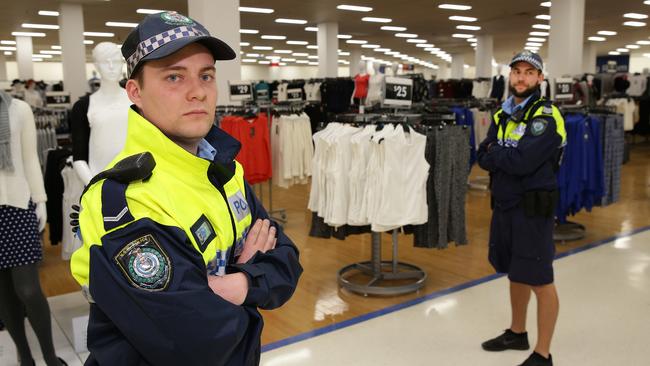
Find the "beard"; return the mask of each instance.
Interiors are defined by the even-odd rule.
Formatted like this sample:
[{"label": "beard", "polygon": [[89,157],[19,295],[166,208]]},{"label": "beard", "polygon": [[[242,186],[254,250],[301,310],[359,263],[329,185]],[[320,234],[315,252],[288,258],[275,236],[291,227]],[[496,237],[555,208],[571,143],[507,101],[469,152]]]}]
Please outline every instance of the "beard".
[{"label": "beard", "polygon": [[528,97],[534,93],[539,90],[539,84],[537,84],[522,91],[523,92],[518,92],[515,87],[511,84],[510,83],[509,88],[510,94],[513,95],[518,98],[522,98],[524,99]]}]

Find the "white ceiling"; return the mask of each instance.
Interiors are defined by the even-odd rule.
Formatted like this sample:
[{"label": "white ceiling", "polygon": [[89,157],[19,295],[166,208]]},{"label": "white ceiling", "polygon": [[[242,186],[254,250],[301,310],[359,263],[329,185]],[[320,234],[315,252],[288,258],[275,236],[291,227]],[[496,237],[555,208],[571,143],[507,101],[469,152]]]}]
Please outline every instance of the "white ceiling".
[{"label": "white ceiling", "polygon": [[[437,64],[443,61],[402,38],[395,37],[393,32],[380,30],[381,24],[360,21],[363,16],[385,17],[393,20],[388,25],[407,27],[407,33],[413,33],[449,53],[463,53],[467,64],[474,64],[473,50],[466,40],[450,37],[454,33],[488,34],[494,36],[494,56],[498,62],[505,63],[516,52],[522,49],[534,24],[548,24],[548,21],[535,19],[536,15],[549,14],[549,8],[540,6],[540,0],[468,0],[458,1],[411,0],[407,1],[370,0],[240,0],[240,6],[261,7],[275,9],[273,14],[241,13],[241,27],[260,30],[258,35],[242,34],[242,41],[255,45],[268,45],[276,48],[315,54],[315,50],[309,50],[302,46],[291,46],[282,41],[260,39],[261,34],[284,35],[289,39],[306,41],[316,45],[316,33],[304,31],[305,26],[316,26],[318,22],[331,21],[339,22],[339,34],[347,34],[362,40]],[[637,42],[650,40],[650,31],[649,27],[634,28],[623,25],[623,14],[631,12],[650,14],[650,5],[644,5],[643,0],[586,0],[585,43],[588,36],[595,36],[598,30],[608,30],[617,32],[617,36],[608,36],[606,42],[596,42],[599,55]],[[80,0],[83,5],[85,30],[90,31],[116,33],[112,38],[85,37],[96,42],[107,41],[122,43],[130,29],[105,26],[106,21],[139,22],[144,16],[135,12],[139,8],[164,9],[187,13],[187,1],[180,0]],[[37,31],[46,33],[46,37],[33,39],[35,54],[59,44],[58,30],[39,30],[21,28],[22,23],[57,24],[57,18],[37,15],[39,10],[58,10],[60,1],[46,0],[3,0],[0,5],[0,40],[13,40],[12,31]],[[373,7],[373,11],[366,13],[338,10],[339,3]],[[469,11],[444,10],[437,7],[442,3],[459,3],[473,6]],[[306,25],[277,24],[273,21],[277,18],[294,18],[308,20]],[[356,48],[362,49],[365,55],[377,57],[379,53],[340,41],[340,49],[347,51]],[[452,14],[476,17],[479,21],[472,23],[460,23],[448,19]],[[460,31],[454,28],[460,24],[478,25],[482,28],[478,31]],[[650,53],[650,45],[640,45],[640,49],[631,49],[631,54]],[[383,60],[396,61],[393,57],[381,55]],[[539,52],[545,56],[547,46],[542,46]],[[248,47],[241,47],[244,52],[254,52]],[[87,49],[88,57],[93,46],[89,45]],[[51,60],[58,61],[59,57],[55,55]],[[12,61],[15,56],[11,55],[6,58]]]}]

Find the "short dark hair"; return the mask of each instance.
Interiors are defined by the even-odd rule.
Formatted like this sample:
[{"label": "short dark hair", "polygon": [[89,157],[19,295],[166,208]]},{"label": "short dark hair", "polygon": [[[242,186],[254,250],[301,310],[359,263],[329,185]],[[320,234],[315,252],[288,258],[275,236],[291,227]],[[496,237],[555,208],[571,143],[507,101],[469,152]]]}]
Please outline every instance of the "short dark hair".
[{"label": "short dark hair", "polygon": [[144,80],[143,65],[138,65],[136,69],[131,73],[130,79],[133,79],[137,81],[139,85],[142,89]]}]

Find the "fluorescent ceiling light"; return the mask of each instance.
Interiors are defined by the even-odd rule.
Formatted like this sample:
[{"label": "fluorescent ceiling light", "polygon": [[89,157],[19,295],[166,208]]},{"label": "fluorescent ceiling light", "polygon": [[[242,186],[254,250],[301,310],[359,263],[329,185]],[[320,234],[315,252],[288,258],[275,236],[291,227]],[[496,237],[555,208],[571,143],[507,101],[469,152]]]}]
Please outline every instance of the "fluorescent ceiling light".
[{"label": "fluorescent ceiling light", "polygon": [[290,40],[286,42],[286,43],[290,45],[308,45],[309,43],[310,42],[304,41],[296,41]]},{"label": "fluorescent ceiling light", "polygon": [[481,28],[480,26],[464,25],[457,25],[456,28],[462,30],[469,30],[474,31],[481,30]]},{"label": "fluorescent ceiling light", "polygon": [[373,8],[369,7],[362,6],[348,5],[339,5],[338,4],[337,9],[342,10],[354,11],[363,12],[369,12],[373,10]]},{"label": "fluorescent ceiling light", "polygon": [[639,45],[632,44],[624,46],[628,49],[639,49],[640,47]]},{"label": "fluorescent ceiling light", "polygon": [[282,57],[278,56],[267,56],[264,58],[271,60],[278,60]]},{"label": "fluorescent ceiling light", "polygon": [[649,16],[645,14],[633,13],[627,13],[623,15],[623,17],[633,19],[647,19],[648,17]]},{"label": "fluorescent ceiling light", "polygon": [[649,5],[650,5],[650,0],[645,0],[644,3],[644,4]]},{"label": "fluorescent ceiling light", "polygon": [[379,52],[390,52],[391,50],[392,49],[384,48],[375,48],[374,51]]},{"label": "fluorescent ceiling light", "polygon": [[350,56],[350,52],[339,52],[338,54],[341,56]]},{"label": "fluorescent ceiling light", "polygon": [[604,37],[595,36],[592,36],[588,37],[589,42],[590,41],[594,41],[601,42],[606,40],[606,38]]},{"label": "fluorescent ceiling light", "polygon": [[17,49],[17,47],[11,46],[0,46],[0,50],[3,51],[16,51]]},{"label": "fluorescent ceiling light", "polygon": [[468,69],[470,66],[466,64],[462,65],[464,66],[464,68]]},{"label": "fluorescent ceiling light", "polygon": [[428,47],[430,48],[425,48],[425,51],[436,52],[440,50],[439,48],[435,47]]},{"label": "fluorescent ceiling light", "polygon": [[346,43],[351,44],[365,44],[368,42],[364,40],[347,40]]},{"label": "fluorescent ceiling light", "polygon": [[642,27],[646,26],[646,23],[642,22],[632,21],[627,21],[622,24],[626,26],[638,27]]},{"label": "fluorescent ceiling light", "polygon": [[273,50],[273,47],[267,46],[253,46],[252,49],[257,50]]},{"label": "fluorescent ceiling light", "polygon": [[278,63],[279,66],[286,66],[287,64],[283,62]]},{"label": "fluorescent ceiling light", "polygon": [[396,33],[395,36],[401,38],[417,38],[418,36],[417,34],[407,33]]},{"label": "fluorescent ceiling light", "polygon": [[465,38],[463,39],[473,38],[474,36],[470,34],[466,34],[456,33],[457,34],[452,34],[452,37],[457,38]]},{"label": "fluorescent ceiling light", "polygon": [[416,44],[416,47],[423,48],[429,48],[433,47],[433,44],[423,43],[419,43],[421,44]]},{"label": "fluorescent ceiling light", "polygon": [[534,24],[532,27],[536,29],[541,29],[548,30],[550,29],[550,25],[542,24]]},{"label": "fluorescent ceiling light", "polygon": [[83,40],[83,43],[86,45],[90,45],[94,44],[94,41],[92,40]]},{"label": "fluorescent ceiling light", "polygon": [[402,32],[407,30],[407,28],[406,27],[392,26],[383,26],[379,29],[389,31],[393,31]]},{"label": "fluorescent ceiling light", "polygon": [[292,53],[292,56],[299,57],[306,57],[310,55],[307,53]]},{"label": "fluorescent ceiling light", "polygon": [[346,64],[345,63],[349,61],[343,60],[338,60],[338,63]]},{"label": "fluorescent ceiling light", "polygon": [[477,45],[477,43],[472,43],[470,44],[472,47],[476,47]]},{"label": "fluorescent ceiling light", "polygon": [[43,10],[39,10],[38,13],[38,15],[45,16],[59,16],[59,12],[57,11],[51,11]]},{"label": "fluorescent ceiling light", "polygon": [[477,43],[477,38],[470,38],[468,39],[465,40],[469,42]]},{"label": "fluorescent ceiling light", "polygon": [[281,18],[277,18],[279,19],[275,19],[276,24],[277,23],[292,24],[306,24],[307,22],[307,20],[297,19]]},{"label": "fluorescent ceiling light", "polygon": [[620,55],[620,53],[615,51],[611,51],[607,53],[610,55]]},{"label": "fluorescent ceiling light", "polygon": [[392,22],[392,19],[388,18],[369,17],[364,17],[363,16],[362,21],[371,22],[384,23],[388,23]]},{"label": "fluorescent ceiling light", "polygon": [[285,40],[286,38],[286,36],[272,35],[262,35],[261,37],[262,39],[271,40]]},{"label": "fluorescent ceiling light", "polygon": [[319,56],[315,55],[311,55],[306,57],[309,59],[319,59]]},{"label": "fluorescent ceiling light", "polygon": [[249,53],[245,55],[248,57],[258,58],[262,56],[261,55],[256,53]]},{"label": "fluorescent ceiling light", "polygon": [[531,51],[536,52],[540,49],[537,47],[527,46],[523,48],[526,48],[524,49]]},{"label": "fluorescent ceiling light", "polygon": [[337,35],[337,38],[340,39],[351,39],[352,37],[351,35],[341,34]]},{"label": "fluorescent ceiling light", "polygon": [[83,32],[84,37],[85,36],[104,37],[114,37],[114,33],[108,32]]},{"label": "fluorescent ceiling light", "polygon": [[286,62],[293,62],[297,60],[294,58],[282,58],[281,61]]},{"label": "fluorescent ceiling light", "polygon": [[53,58],[53,55],[45,54],[33,54],[32,57],[43,58]]},{"label": "fluorescent ceiling light", "polygon": [[243,61],[241,62],[252,63],[256,63],[257,61],[256,59],[252,58],[246,58],[241,60]]},{"label": "fluorescent ceiling light", "polygon": [[306,48],[309,49],[316,49],[317,51],[318,47],[317,45],[307,45]]},{"label": "fluorescent ceiling light", "polygon": [[540,47],[544,44],[541,43],[533,42],[528,42],[527,41],[526,46],[535,47]]},{"label": "fluorescent ceiling light", "polygon": [[241,34],[258,34],[259,32],[259,30],[251,29],[240,29],[239,32]]},{"label": "fluorescent ceiling light", "polygon": [[543,36],[541,37],[549,36],[549,32],[535,31],[531,31],[529,34],[532,36]]},{"label": "fluorescent ceiling light", "polygon": [[450,16],[449,18],[450,20],[466,22],[473,22],[477,21],[477,18],[473,17],[459,16]]},{"label": "fluorescent ceiling light", "polygon": [[135,11],[140,14],[156,14],[164,12],[168,11],[167,10],[151,9],[140,8]]},{"label": "fluorescent ceiling light", "polygon": [[309,62],[308,65],[315,66],[319,65],[318,64],[318,62]]},{"label": "fluorescent ceiling light", "polygon": [[7,56],[12,55],[13,55],[13,52],[9,51],[4,51],[4,55],[9,55]]},{"label": "fluorescent ceiling light", "polygon": [[640,45],[650,45],[650,41],[645,40],[642,40],[635,42]]},{"label": "fluorescent ceiling light", "polygon": [[407,42],[410,43],[426,43],[427,41],[423,39],[407,39]]},{"label": "fluorescent ceiling light", "polygon": [[282,49],[278,50],[274,50],[275,53],[282,54],[290,54],[294,51],[290,50],[285,50]]},{"label": "fluorescent ceiling light", "polygon": [[37,32],[12,32],[11,35],[14,36],[19,36],[38,37],[45,37],[46,35],[45,33]]},{"label": "fluorescent ceiling light", "polygon": [[536,19],[545,20],[550,20],[551,18],[551,16],[547,14],[540,14],[535,17]]},{"label": "fluorescent ceiling light", "polygon": [[43,50],[38,53],[44,54],[59,55],[63,54],[62,53],[62,51],[58,50]]},{"label": "fluorescent ceiling light", "polygon": [[629,50],[625,48],[617,48],[616,51],[623,53],[629,52]]},{"label": "fluorescent ceiling light", "polygon": [[613,31],[601,30],[603,31],[598,31],[597,34],[601,35],[610,36],[617,35],[617,32]]},{"label": "fluorescent ceiling light", "polygon": [[307,64],[310,62],[307,60],[297,60],[296,63],[301,64]]},{"label": "fluorescent ceiling light", "polygon": [[548,1],[540,3],[540,6],[545,7],[551,7],[552,3],[551,1]]},{"label": "fluorescent ceiling light", "polygon": [[305,27],[305,31],[313,32],[317,32],[318,30],[318,28],[316,27]]},{"label": "fluorescent ceiling light", "polygon": [[138,24],[139,23],[120,22],[114,22],[110,21],[105,23],[106,26],[119,27],[131,28],[135,28]]},{"label": "fluorescent ceiling light", "polygon": [[271,62],[272,61],[262,60],[257,63],[264,65],[269,65]]},{"label": "fluorescent ceiling light", "polygon": [[533,42],[544,42],[547,40],[544,38],[530,37],[526,40]]},{"label": "fluorescent ceiling light", "polygon": [[0,44],[5,45],[16,45],[16,41],[10,40],[2,40],[1,42],[0,40]]},{"label": "fluorescent ceiling light", "polygon": [[240,47],[250,46],[250,43],[248,42],[240,42]]},{"label": "fluorescent ceiling light", "polygon": [[40,24],[27,23],[23,23],[22,22],[21,27],[25,28],[42,29],[49,29],[58,30],[60,27],[58,25]]},{"label": "fluorescent ceiling light", "polygon": [[37,58],[33,57],[32,60],[34,62],[41,62],[44,60],[41,58]]},{"label": "fluorescent ceiling light", "polygon": [[365,48],[373,49],[382,47],[380,45],[372,44],[365,44],[360,47]]},{"label": "fluorescent ceiling light", "polygon": [[473,7],[466,5],[446,4],[440,4],[438,7],[438,8],[443,9],[453,10],[457,10],[464,11],[469,10]]},{"label": "fluorescent ceiling light", "polygon": [[274,12],[274,10],[269,8],[246,7],[244,7],[240,6],[239,9],[240,12],[260,13],[265,14],[269,14]]}]

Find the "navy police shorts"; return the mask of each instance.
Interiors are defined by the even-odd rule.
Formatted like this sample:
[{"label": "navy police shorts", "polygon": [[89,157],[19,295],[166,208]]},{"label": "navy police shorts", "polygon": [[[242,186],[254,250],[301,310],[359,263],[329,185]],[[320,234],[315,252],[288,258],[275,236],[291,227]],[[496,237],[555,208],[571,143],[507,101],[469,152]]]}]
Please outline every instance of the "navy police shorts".
[{"label": "navy police shorts", "polygon": [[490,231],[489,252],[489,261],[498,273],[507,273],[510,280],[514,282],[535,286],[547,285],[554,282],[553,262],[555,253],[555,246],[553,238],[554,219],[545,217],[527,217],[522,208],[516,207],[505,211],[495,208],[493,212]]}]

